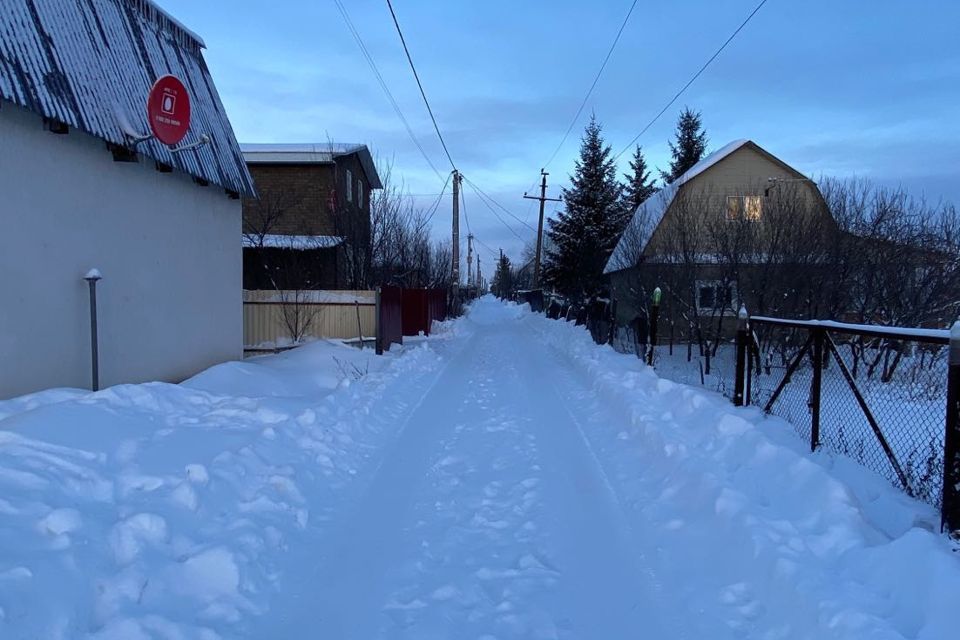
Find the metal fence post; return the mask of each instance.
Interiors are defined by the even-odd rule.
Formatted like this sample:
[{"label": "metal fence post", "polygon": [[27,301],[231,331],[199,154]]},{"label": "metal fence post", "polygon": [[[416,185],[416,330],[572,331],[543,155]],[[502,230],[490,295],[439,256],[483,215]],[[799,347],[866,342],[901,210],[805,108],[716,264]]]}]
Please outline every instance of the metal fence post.
[{"label": "metal fence post", "polygon": [[738,313],[736,340],[735,387],[733,397],[733,402],[735,406],[743,406],[745,385],[746,369],[748,365],[747,360],[748,332],[748,314],[746,308],[742,305]]},{"label": "metal fence post", "polygon": [[820,421],[822,386],[822,379],[824,356],[825,329],[819,328],[813,328],[813,373],[811,387],[811,397],[810,401],[811,411],[811,451],[815,451],[819,445],[820,435]]},{"label": "metal fence post", "polygon": [[383,355],[382,317],[381,310],[381,298],[382,292],[381,287],[377,287],[375,297],[375,351],[376,355]]},{"label": "metal fence post", "polygon": [[355,299],[355,307],[357,323],[358,330],[359,346],[360,350],[363,350],[364,346],[364,339],[361,320],[359,305],[359,301]]},{"label": "metal fence post", "polygon": [[615,341],[617,325],[617,301],[615,298],[611,301],[610,308],[610,318],[609,339],[609,343],[612,347]]},{"label": "metal fence post", "polygon": [[98,322],[96,289],[97,283],[102,277],[98,269],[93,268],[84,277],[89,286],[89,295],[91,342],[91,363],[92,367],[91,374],[91,387],[93,391],[99,391],[99,362],[98,339]]},{"label": "metal fence post", "polygon": [[952,537],[960,539],[960,320],[953,324],[950,334],[946,416],[946,427],[944,445],[944,471],[942,495],[942,517],[941,530],[949,533]]},{"label": "metal fence post", "polygon": [[653,366],[657,336],[657,332],[661,298],[662,294],[660,287],[656,287],[653,292],[652,297],[652,305],[650,319],[650,345],[648,353],[647,362],[649,366]]}]

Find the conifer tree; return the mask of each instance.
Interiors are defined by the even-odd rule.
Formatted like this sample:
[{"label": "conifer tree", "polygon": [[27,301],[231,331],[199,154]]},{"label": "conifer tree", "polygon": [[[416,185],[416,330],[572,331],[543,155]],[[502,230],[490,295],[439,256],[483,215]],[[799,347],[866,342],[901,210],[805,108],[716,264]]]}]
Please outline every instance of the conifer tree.
[{"label": "conifer tree", "polygon": [[594,116],[587,126],[581,142],[580,155],[570,180],[571,187],[563,189],[564,210],[549,222],[548,239],[544,277],[556,290],[575,300],[584,300],[601,292],[603,268],[618,239],[626,218],[614,161],[611,157],[611,148],[604,143],[601,127]]},{"label": "conifer tree", "polygon": [[671,183],[702,159],[705,154],[706,146],[708,141],[706,133],[703,129],[701,113],[692,111],[689,107],[685,107],[678,119],[675,134],[675,140],[668,143],[672,154],[669,172],[660,171],[663,180],[666,185]]},{"label": "conifer tree", "polygon": [[642,203],[657,191],[653,181],[650,177],[650,172],[641,148],[638,144],[630,163],[630,174],[625,174],[626,182],[624,186],[623,201],[626,211],[633,212]]},{"label": "conifer tree", "polygon": [[512,266],[508,257],[501,252],[500,259],[498,260],[493,280],[491,286],[491,290],[499,297],[503,299],[509,298],[512,291],[513,285]]}]

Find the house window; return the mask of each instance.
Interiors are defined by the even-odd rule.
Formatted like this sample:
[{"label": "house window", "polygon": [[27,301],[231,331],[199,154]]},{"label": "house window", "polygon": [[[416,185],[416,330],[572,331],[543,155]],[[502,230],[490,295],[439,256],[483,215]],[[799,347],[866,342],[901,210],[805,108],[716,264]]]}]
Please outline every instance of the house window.
[{"label": "house window", "polygon": [[362,181],[361,182],[358,178],[357,183],[357,207],[363,210],[364,204],[364,189]]},{"label": "house window", "polygon": [[733,307],[736,296],[736,290],[734,284],[718,281],[698,281],[696,285],[697,289],[697,309],[699,314],[710,314],[718,311],[723,314],[731,314],[735,311]]},{"label": "house window", "polygon": [[346,189],[345,189],[347,201],[352,203],[353,199],[353,175],[350,169],[345,169],[346,185]]},{"label": "house window", "polygon": [[727,196],[726,218],[728,221],[745,220],[751,222],[755,222],[760,220],[762,216],[762,200],[761,196]]}]

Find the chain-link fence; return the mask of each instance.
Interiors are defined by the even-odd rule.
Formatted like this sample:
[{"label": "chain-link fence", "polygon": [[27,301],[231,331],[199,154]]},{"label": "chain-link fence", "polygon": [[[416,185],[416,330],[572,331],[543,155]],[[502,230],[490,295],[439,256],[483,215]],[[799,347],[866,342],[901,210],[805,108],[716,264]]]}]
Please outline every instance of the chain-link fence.
[{"label": "chain-link fence", "polygon": [[789,422],[814,450],[821,447],[852,459],[878,473],[914,497],[942,509],[945,527],[960,534],[960,336],[952,342],[948,331],[898,328],[741,316],[735,340],[674,342],[672,331],[652,340],[650,327],[614,325],[615,308],[604,300],[577,307],[551,299],[544,310],[549,317],[585,324],[598,344],[610,344],[617,350],[654,363],[659,376],[684,384],[699,385],[724,395],[736,405],[754,405]]},{"label": "chain-link fence", "polygon": [[789,421],[813,448],[820,446],[853,459],[880,474],[915,497],[940,507],[944,467],[945,401],[948,375],[948,336],[943,332],[809,322],[791,322],[777,319],[753,318],[747,343],[750,362],[746,392],[749,402]]}]

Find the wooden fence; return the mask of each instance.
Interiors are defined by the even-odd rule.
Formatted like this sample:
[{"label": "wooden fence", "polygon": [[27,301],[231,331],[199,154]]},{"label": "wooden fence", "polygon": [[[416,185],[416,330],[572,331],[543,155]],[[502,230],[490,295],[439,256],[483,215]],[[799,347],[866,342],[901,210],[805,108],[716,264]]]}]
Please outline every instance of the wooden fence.
[{"label": "wooden fence", "polygon": [[245,347],[254,347],[268,343],[277,345],[308,337],[339,338],[344,339],[357,338],[361,332],[366,337],[374,337],[376,332],[375,292],[362,290],[356,291],[299,291],[245,290],[243,304],[243,327]]}]

